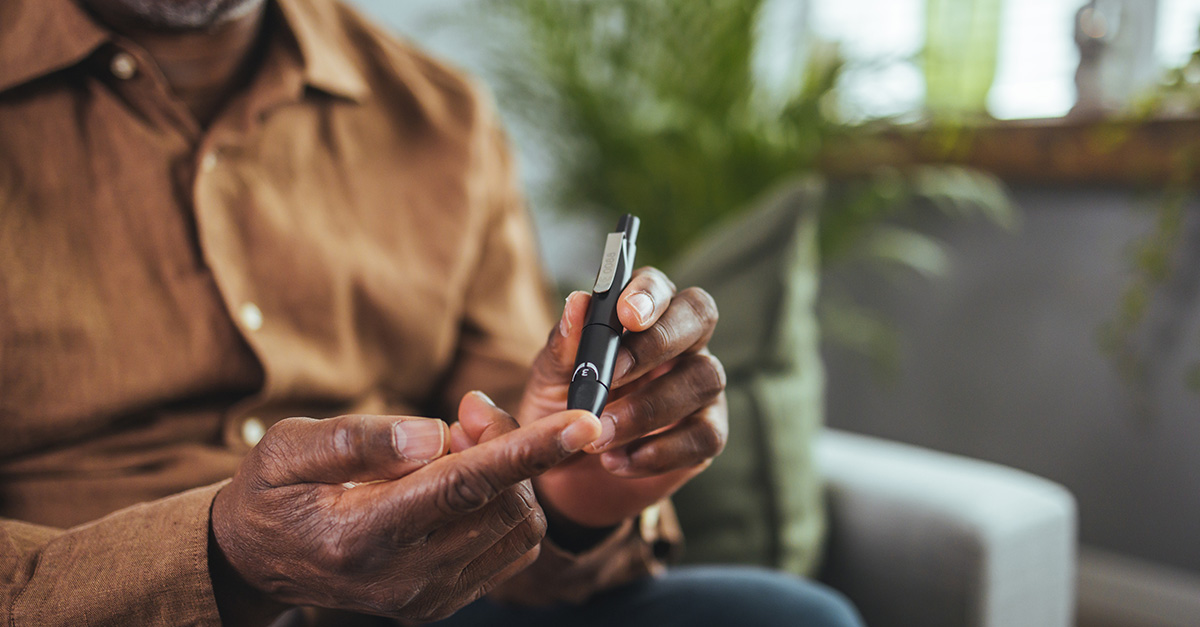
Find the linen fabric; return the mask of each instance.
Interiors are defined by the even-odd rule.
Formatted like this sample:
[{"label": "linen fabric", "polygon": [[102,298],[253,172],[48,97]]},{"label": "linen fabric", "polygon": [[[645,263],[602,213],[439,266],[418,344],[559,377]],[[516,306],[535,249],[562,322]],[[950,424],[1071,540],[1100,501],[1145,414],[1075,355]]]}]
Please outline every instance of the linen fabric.
[{"label": "linen fabric", "polygon": [[[105,29],[71,0],[5,0],[0,7],[0,603],[4,624],[215,624],[218,620],[206,563],[208,516],[213,496],[267,427],[286,416],[325,417],[350,413],[417,414],[451,419],[463,393],[479,388],[509,410],[515,407],[533,357],[554,325],[532,233],[493,107],[472,82],[382,32],[342,4],[317,0],[277,0],[269,6],[258,71],[206,129],[196,122],[143,49]],[[572,555],[547,543],[538,562],[497,594],[524,603],[577,598],[658,569],[650,542],[676,537],[668,515],[653,530],[629,522],[587,555]]]}]

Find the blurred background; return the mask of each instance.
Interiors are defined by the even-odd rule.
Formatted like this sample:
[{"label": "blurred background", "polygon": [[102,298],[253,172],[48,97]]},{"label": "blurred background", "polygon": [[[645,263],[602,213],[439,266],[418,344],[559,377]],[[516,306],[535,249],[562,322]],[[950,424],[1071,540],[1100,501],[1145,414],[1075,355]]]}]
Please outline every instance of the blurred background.
[{"label": "blurred background", "polygon": [[549,270],[565,291],[589,285],[605,229],[625,210],[642,216],[641,260],[669,266],[700,237],[790,179],[819,179],[828,191],[820,205],[822,351],[827,371],[825,422],[834,427],[1005,464],[1060,482],[1077,498],[1080,541],[1077,615],[1080,624],[1200,625],[1200,325],[1200,55],[1200,0],[575,0],[354,0],[395,31],[488,82],[511,129]]}]

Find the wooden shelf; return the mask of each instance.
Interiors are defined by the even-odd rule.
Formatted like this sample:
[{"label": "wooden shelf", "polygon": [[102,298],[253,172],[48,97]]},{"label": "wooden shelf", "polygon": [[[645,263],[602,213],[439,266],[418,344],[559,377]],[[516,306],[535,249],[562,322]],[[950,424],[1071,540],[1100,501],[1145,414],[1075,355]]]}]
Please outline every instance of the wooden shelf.
[{"label": "wooden shelf", "polygon": [[860,174],[878,166],[905,166],[928,163],[959,164],[991,172],[1010,183],[1139,185],[1164,183],[1175,180],[1200,181],[1200,118],[1143,120],[1081,120],[1062,118],[1054,119],[993,122],[965,128],[942,130],[918,127],[893,129],[841,143],[824,152],[821,164],[836,176]]}]

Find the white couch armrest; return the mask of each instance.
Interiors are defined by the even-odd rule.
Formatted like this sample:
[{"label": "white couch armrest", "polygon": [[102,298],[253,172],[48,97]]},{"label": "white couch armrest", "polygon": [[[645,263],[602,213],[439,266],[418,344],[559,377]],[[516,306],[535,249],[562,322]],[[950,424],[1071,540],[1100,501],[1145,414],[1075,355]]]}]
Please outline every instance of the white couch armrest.
[{"label": "white couch armrest", "polygon": [[1076,510],[1073,496],[1059,484],[1011,468],[911,446],[827,429],[817,442],[817,462],[826,481],[830,521],[829,544],[821,578],[854,600],[869,626],[976,627],[1067,627],[1072,621],[1074,599]]}]

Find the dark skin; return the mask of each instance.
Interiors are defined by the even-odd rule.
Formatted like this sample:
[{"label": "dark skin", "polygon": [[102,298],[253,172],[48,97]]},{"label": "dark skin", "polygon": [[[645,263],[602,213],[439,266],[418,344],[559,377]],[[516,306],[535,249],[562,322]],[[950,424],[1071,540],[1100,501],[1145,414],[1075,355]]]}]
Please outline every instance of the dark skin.
[{"label": "dark skin", "polygon": [[113,30],[142,47],[148,52],[176,95],[191,112],[201,127],[207,127],[232,95],[247,82],[257,67],[253,53],[262,32],[266,3],[258,0],[244,7],[245,13],[200,30],[166,30],[140,21],[120,0],[84,0],[85,6]]},{"label": "dark skin", "polygon": [[[396,416],[346,416],[320,421],[297,417],[276,423],[241,464],[232,482],[218,493],[211,512],[210,565],[218,605],[225,620],[270,618],[260,613],[281,608],[266,602],[339,608],[424,622],[448,615],[497,586],[536,560],[550,518],[560,543],[582,549],[613,527],[667,496],[709,465],[724,446],[727,429],[723,369],[706,348],[718,318],[709,295],[696,288],[680,290],[656,268],[641,268],[622,294],[617,313],[629,332],[622,340],[612,398],[601,419],[581,411],[562,411],[589,295],[574,293],[538,358],[515,419],[475,392],[463,398],[454,427],[432,419]],[[257,69],[253,53],[263,27],[263,0],[154,0],[82,0],[95,15],[150,54],[175,94],[205,127]],[[137,8],[172,3],[211,10],[212,20],[202,28],[171,29],[140,19]],[[393,428],[405,421],[428,421],[444,431],[440,450],[415,457]]]},{"label": "dark skin", "polygon": [[[395,448],[392,429],[395,421],[432,419],[379,416],[347,416],[319,421],[295,417],[276,424],[242,464],[232,483],[220,492],[213,506],[213,534],[242,580],[277,602],[335,608],[424,622],[445,618],[535,561],[547,524],[528,480],[569,458],[600,433],[596,417],[581,411],[559,412],[528,429],[508,429],[512,419],[479,394],[468,394],[460,406],[460,422],[470,425],[480,444],[448,455],[444,447],[433,461],[408,459]],[[482,436],[493,422],[502,427]]]},{"label": "dark skin", "polygon": [[[662,272],[643,267],[623,293],[617,313],[630,333],[623,338],[612,402],[606,407],[603,420],[614,422],[611,435],[591,413],[563,410],[588,296],[577,292],[567,301],[562,320],[535,361],[518,417],[514,419],[476,392],[464,397],[442,453],[431,460],[413,460],[387,445],[394,422],[431,419],[384,416],[350,416],[321,421],[290,419],[274,425],[242,464],[232,483],[219,493],[212,509],[214,539],[232,572],[246,587],[279,602],[352,610],[425,622],[446,616],[489,591],[534,561],[549,520],[576,536],[603,538],[603,532],[669,495],[709,465],[723,447],[727,431],[723,369],[705,348],[716,322],[716,309],[708,295],[695,287],[678,293]],[[649,297],[650,309],[641,315],[631,303],[639,293]],[[344,482],[377,482],[348,488]],[[487,541],[472,542],[482,531]]]},{"label": "dark skin", "polygon": [[[616,525],[669,495],[709,465],[724,446],[727,435],[727,414],[724,395],[725,375],[721,363],[706,349],[719,316],[714,301],[705,291],[695,287],[676,292],[676,286],[660,270],[648,267],[637,270],[618,303],[618,314],[628,333],[623,337],[616,364],[612,397],[602,413],[602,436],[581,455],[535,479],[537,491],[556,513],[587,528]],[[523,427],[564,407],[590,294],[577,292],[568,299],[559,325],[533,364],[533,373],[516,418]],[[642,317],[633,305],[642,295],[651,309]]]}]

